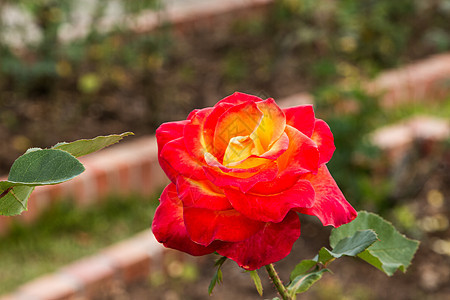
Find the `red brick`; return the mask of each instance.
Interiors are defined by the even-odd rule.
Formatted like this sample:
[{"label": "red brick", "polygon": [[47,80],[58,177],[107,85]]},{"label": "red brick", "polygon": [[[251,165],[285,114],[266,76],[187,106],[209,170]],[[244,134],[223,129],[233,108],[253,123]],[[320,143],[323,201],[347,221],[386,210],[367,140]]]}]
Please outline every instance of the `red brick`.
[{"label": "red brick", "polygon": [[111,289],[115,283],[115,271],[114,269],[105,256],[99,255],[95,255],[78,261],[67,266],[61,269],[61,274],[70,278],[81,286],[83,287],[83,293],[87,298],[92,298],[99,295],[102,291]]},{"label": "red brick", "polygon": [[111,264],[119,270],[122,277],[125,282],[130,282],[146,278],[150,271],[150,266],[152,259],[149,250],[144,247],[145,243],[135,239],[133,239],[115,245],[106,249],[103,253],[111,260]]},{"label": "red brick", "polygon": [[94,185],[95,179],[93,172],[86,170],[84,173],[72,180],[71,189],[72,196],[77,204],[82,207],[89,205],[96,202],[97,196],[97,189],[95,183]]},{"label": "red brick", "polygon": [[279,106],[283,108],[291,107],[296,106],[308,104],[314,104],[314,97],[307,93],[298,93],[284,98],[279,101],[277,101]]},{"label": "red brick", "polygon": [[28,200],[27,207],[27,211],[25,211],[18,217],[23,223],[29,224],[37,220],[43,211],[49,208],[51,204],[51,200],[49,191],[47,186],[37,186],[34,190]]},{"label": "red brick", "polygon": [[413,133],[409,127],[403,123],[395,124],[377,129],[372,136],[372,142],[378,147],[385,152],[391,161],[395,161],[401,157],[406,149],[410,146],[414,138]]},{"label": "red brick", "polygon": [[18,290],[18,294],[25,299],[34,299],[57,300],[72,300],[76,299],[79,288],[76,282],[67,277],[56,274],[51,274],[39,278],[24,285]]},{"label": "red brick", "polygon": [[382,106],[389,107],[403,103],[408,103],[416,101],[424,101],[445,96],[449,94],[450,90],[450,86],[444,83],[450,79],[450,54],[441,54],[402,68],[382,73],[377,79],[368,84],[366,88],[369,92],[382,93]]},{"label": "red brick", "polygon": [[440,141],[447,140],[450,136],[450,122],[447,120],[439,118],[427,116],[415,116],[417,117],[410,118],[408,122],[409,127],[413,133],[415,138]]},{"label": "red brick", "polygon": [[0,236],[3,236],[7,234],[9,230],[12,219],[11,217],[5,216],[0,216]]},{"label": "red brick", "polygon": [[153,181],[152,174],[152,170],[154,167],[154,161],[149,158],[150,159],[143,160],[141,163],[141,188],[140,192],[144,195],[151,195],[153,192],[154,188],[152,184],[152,179]]},{"label": "red brick", "polygon": [[117,167],[118,179],[119,181],[117,186],[119,187],[118,191],[117,192],[122,195],[129,195],[132,189],[131,187],[132,187],[130,176],[130,167],[128,164],[124,163],[120,163]]},{"label": "red brick", "polygon": [[103,199],[110,194],[111,190],[110,181],[109,176],[110,178],[110,171],[109,173],[104,170],[96,169],[94,170],[95,174],[95,178],[96,192],[97,190],[96,197],[96,201]]},{"label": "red brick", "polygon": [[19,295],[13,294],[10,294],[6,295],[0,296],[0,300],[27,300],[25,299]]}]

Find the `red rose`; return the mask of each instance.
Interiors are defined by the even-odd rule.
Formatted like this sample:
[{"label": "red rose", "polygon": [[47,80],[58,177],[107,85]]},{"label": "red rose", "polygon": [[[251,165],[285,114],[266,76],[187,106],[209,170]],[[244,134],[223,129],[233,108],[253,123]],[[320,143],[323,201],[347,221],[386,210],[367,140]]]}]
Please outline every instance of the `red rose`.
[{"label": "red rose", "polygon": [[325,165],[331,158],[335,148],[331,131],[324,121],[316,119],[311,104],[281,110],[272,99],[263,100],[257,97],[241,93],[235,93],[211,107],[193,111],[185,121],[163,123],[156,131],[159,151],[159,161],[163,169],[172,182],[165,189],[160,198],[160,204],[156,211],[152,226],[155,237],[167,247],[183,251],[193,255],[204,255],[215,251],[235,261],[244,269],[253,270],[282,259],[290,253],[293,244],[300,235],[300,223],[297,213],[317,216],[324,225],[340,226],[353,220],[357,213],[345,199]]}]

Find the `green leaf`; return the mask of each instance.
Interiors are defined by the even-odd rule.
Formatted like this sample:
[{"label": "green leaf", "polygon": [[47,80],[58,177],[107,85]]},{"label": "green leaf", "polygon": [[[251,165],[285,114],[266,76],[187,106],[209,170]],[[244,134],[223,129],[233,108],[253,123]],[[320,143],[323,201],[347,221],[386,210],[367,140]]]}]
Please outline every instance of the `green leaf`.
[{"label": "green leaf", "polygon": [[304,260],[297,264],[296,266],[290,275],[290,279],[292,282],[292,280],[300,275],[304,275],[306,273],[311,269],[317,265],[317,261],[315,260]]},{"label": "green leaf", "polygon": [[318,257],[317,255],[314,259],[318,261],[320,263],[324,265],[328,264],[331,261],[335,259],[335,258],[331,253],[331,251],[324,247],[322,247],[319,252]]},{"label": "green leaf", "polygon": [[250,275],[254,282],[257,290],[260,296],[264,295],[263,294],[263,289],[262,285],[261,280],[256,270],[252,270],[254,271],[249,271]]},{"label": "green leaf", "polygon": [[352,236],[346,237],[338,241],[331,252],[331,253],[336,259],[344,255],[349,256],[355,256],[363,251],[373,244],[373,243],[377,241],[377,235],[373,230],[369,229],[367,230],[359,230],[355,232]]},{"label": "green leaf", "polygon": [[57,149],[62,150],[68,152],[74,156],[77,157],[83,156],[102,149],[118,142],[123,138],[130,135],[135,135],[131,132],[124,132],[126,133],[103,136],[99,136],[95,138],[91,139],[83,139],[68,143],[66,142],[59,143],[52,147],[52,149]]},{"label": "green leaf", "polygon": [[375,214],[362,211],[358,213],[358,217],[350,223],[341,226],[332,230],[330,237],[330,244],[335,250],[338,246],[339,242],[347,237],[355,235],[357,231],[370,229],[375,230],[378,240],[364,251],[358,254],[359,257],[376,267],[390,276],[392,275],[399,269],[404,272],[410,264],[419,245],[419,241],[408,239],[397,231],[392,224],[383,219],[379,216]]},{"label": "green leaf", "polygon": [[306,291],[316,282],[321,278],[324,272],[328,272],[329,270],[325,268],[324,269],[318,270],[302,275],[295,277],[287,287],[288,292],[292,295],[305,292]]},{"label": "green leaf", "polygon": [[67,152],[61,150],[51,149],[42,149],[26,153],[17,159],[12,165],[8,179],[9,182],[15,185],[24,185],[33,186],[55,184],[69,180],[80,174],[85,170],[83,165],[73,156]]},{"label": "green leaf", "polygon": [[34,187],[26,186],[15,186],[11,183],[7,181],[0,181],[0,215],[10,216],[17,215],[21,213],[27,209],[27,202],[30,195],[34,189]]},{"label": "green leaf", "polygon": [[221,257],[215,262],[215,266],[217,266],[217,269],[211,280],[208,290],[209,295],[211,295],[216,284],[218,284],[222,283],[223,279],[221,268],[223,264],[227,259],[226,257]]},{"label": "green leaf", "polygon": [[331,251],[324,247],[319,251],[319,255],[315,259],[324,265],[337,258],[344,256],[355,256],[367,249],[371,245],[377,240],[377,236],[375,232],[369,229],[370,230],[363,230],[354,232],[353,236],[345,237],[338,241],[334,247]]}]

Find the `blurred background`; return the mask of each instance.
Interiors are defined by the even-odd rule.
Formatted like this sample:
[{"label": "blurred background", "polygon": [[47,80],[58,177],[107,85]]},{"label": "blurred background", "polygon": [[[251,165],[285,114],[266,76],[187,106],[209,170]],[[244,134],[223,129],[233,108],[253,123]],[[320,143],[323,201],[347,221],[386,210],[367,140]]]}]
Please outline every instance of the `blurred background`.
[{"label": "blurred background", "polygon": [[[412,118],[424,115],[448,122],[450,115],[450,78],[441,83],[449,93],[433,98],[417,99],[393,105],[382,101],[383,93],[367,93],[366,84],[387,70],[401,67],[450,50],[450,0],[340,0],[273,0],[255,8],[199,18],[195,15],[187,16],[177,24],[170,23],[170,18],[181,8],[197,7],[220,0],[144,0],[140,1],[118,0],[2,0],[0,4],[0,106],[0,174],[7,174],[12,162],[30,147],[50,147],[58,142],[128,131],[132,131],[138,136],[151,135],[162,122],[185,119],[191,109],[213,105],[220,99],[236,91],[280,99],[303,92],[312,94],[317,116],[327,121],[333,131],[337,150],[328,167],[349,201],[359,210],[365,209],[379,213],[394,223],[404,234],[422,241],[417,257],[406,275],[397,275],[390,281],[377,275],[359,276],[362,266],[354,262],[337,268],[334,275],[319,283],[320,289],[312,289],[305,299],[378,299],[387,291],[400,290],[395,299],[449,299],[450,265],[450,143],[448,134],[438,139],[418,137],[399,153],[391,154],[374,142],[373,133],[389,125],[415,121],[420,128],[422,119]],[[9,292],[24,282],[149,227],[158,197],[157,192],[152,198],[111,196],[100,205],[86,209],[77,208],[70,200],[59,201],[31,227],[16,222],[0,241],[0,294]],[[176,275],[154,276],[144,284],[116,295],[118,299],[145,299],[146,292],[153,291],[156,299],[200,299],[206,297],[212,263],[180,263]],[[299,247],[302,258],[310,258],[319,247],[327,243],[327,232],[319,228],[312,219],[305,218]],[[256,297],[252,286],[246,287],[234,299],[251,299]],[[191,296],[182,292],[197,283],[202,292]],[[381,284],[373,285],[374,277]]]}]

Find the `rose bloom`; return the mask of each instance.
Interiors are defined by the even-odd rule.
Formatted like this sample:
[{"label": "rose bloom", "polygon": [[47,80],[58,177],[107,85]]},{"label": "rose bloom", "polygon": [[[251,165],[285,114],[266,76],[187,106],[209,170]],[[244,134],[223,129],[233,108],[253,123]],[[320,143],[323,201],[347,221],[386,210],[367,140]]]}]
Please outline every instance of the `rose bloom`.
[{"label": "rose bloom", "polygon": [[216,252],[237,262],[239,266],[247,270],[253,270],[280,260],[289,254],[294,242],[300,237],[300,222],[297,213],[317,216],[324,225],[340,226],[353,220],[357,213],[346,200],[325,165],[331,158],[335,149],[333,136],[328,125],[322,120],[316,119],[311,104],[283,109],[279,108],[273,99],[263,100],[255,96],[236,92],[220,101],[213,107],[195,110],[183,121],[163,123],[156,131],[160,164],[171,181],[162,194],[153,220],[152,229],[156,239],[165,246],[194,255],[203,255]]}]

